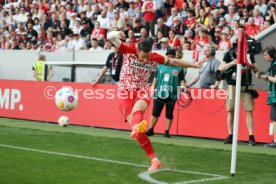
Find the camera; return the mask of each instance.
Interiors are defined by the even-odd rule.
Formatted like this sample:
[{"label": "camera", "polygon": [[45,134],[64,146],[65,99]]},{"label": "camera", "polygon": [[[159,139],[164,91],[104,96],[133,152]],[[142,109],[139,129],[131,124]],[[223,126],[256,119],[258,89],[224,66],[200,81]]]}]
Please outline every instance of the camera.
[{"label": "camera", "polygon": [[261,54],[262,50],[261,42],[260,41],[256,41],[254,38],[248,37],[247,39],[248,45],[248,49],[247,53],[251,55]]},{"label": "camera", "polygon": [[219,80],[223,80],[228,79],[226,78],[230,75],[232,75],[232,73],[236,71],[236,67],[234,66],[232,67],[231,67],[224,71],[221,71],[217,70],[216,73],[216,79]]}]

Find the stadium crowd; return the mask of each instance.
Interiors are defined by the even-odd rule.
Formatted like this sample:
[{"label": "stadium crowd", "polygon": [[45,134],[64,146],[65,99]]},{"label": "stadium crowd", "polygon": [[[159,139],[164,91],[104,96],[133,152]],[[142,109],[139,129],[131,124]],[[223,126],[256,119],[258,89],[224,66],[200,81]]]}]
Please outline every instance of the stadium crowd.
[{"label": "stadium crowd", "polygon": [[275,0],[193,0],[184,1],[180,0],[96,0],[26,0],[17,1],[11,0],[1,1],[0,9],[1,13],[0,20],[0,50],[20,50],[18,49],[34,50],[39,49],[45,51],[70,50],[87,50],[94,51],[111,49],[111,43],[106,40],[107,33],[112,30],[119,30],[125,32],[126,37],[124,41],[128,44],[136,44],[142,37],[151,40],[154,50],[166,50],[169,48],[187,50],[202,50],[205,43],[210,43],[218,50],[228,50],[237,39],[237,30],[240,25],[244,25],[246,33],[252,37],[275,23],[276,17]]}]

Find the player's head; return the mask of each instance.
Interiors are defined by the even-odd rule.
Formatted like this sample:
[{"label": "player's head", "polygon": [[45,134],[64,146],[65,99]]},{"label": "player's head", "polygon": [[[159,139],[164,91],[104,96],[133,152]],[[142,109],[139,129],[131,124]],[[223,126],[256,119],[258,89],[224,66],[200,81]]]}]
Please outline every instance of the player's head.
[{"label": "player's head", "polygon": [[149,40],[145,39],[143,39],[139,42],[138,46],[138,50],[137,54],[140,60],[140,62],[145,63],[147,63],[150,57],[151,52],[152,48],[152,45]]}]

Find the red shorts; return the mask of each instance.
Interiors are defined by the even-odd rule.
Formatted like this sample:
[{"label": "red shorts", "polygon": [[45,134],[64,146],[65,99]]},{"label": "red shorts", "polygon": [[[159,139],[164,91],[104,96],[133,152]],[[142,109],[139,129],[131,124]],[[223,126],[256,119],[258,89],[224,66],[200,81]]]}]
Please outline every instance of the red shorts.
[{"label": "red shorts", "polygon": [[143,100],[149,105],[150,100],[150,96],[148,91],[146,89],[144,90],[132,90],[134,91],[126,90],[121,90],[120,93],[121,94],[119,100],[119,106],[120,110],[124,117],[124,120],[127,120],[128,115],[130,115],[135,104],[138,100]]}]

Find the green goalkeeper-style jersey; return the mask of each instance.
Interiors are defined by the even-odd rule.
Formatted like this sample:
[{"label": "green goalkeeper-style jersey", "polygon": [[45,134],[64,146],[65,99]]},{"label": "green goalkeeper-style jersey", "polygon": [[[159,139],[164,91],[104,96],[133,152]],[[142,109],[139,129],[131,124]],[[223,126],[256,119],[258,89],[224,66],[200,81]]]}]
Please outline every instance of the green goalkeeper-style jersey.
[{"label": "green goalkeeper-style jersey", "polygon": [[183,80],[184,80],[184,75],[183,68],[179,67],[175,67],[163,65],[159,64],[161,65],[158,65],[156,73],[157,83],[157,87],[156,96],[159,98],[164,99],[168,98],[173,99],[177,99],[177,94],[178,86],[180,86],[180,81]]}]

